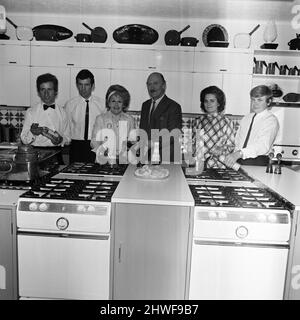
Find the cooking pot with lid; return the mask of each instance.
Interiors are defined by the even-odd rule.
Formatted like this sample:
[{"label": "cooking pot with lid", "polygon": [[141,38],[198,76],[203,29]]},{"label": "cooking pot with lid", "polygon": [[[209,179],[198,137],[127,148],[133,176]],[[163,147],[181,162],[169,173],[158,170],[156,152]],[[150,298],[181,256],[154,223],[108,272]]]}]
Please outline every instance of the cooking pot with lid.
[{"label": "cooking pot with lid", "polygon": [[39,163],[39,153],[30,145],[25,145],[21,144],[23,145],[19,145],[16,153],[13,159],[9,160],[9,159],[0,160],[0,174],[5,174],[6,176],[5,178],[9,180],[25,180],[27,181],[37,179],[40,175],[38,163]]},{"label": "cooking pot with lid", "polygon": [[200,41],[194,37],[183,37],[182,39],[181,37],[180,45],[183,46],[197,46],[197,43]]},{"label": "cooking pot with lid", "polygon": [[73,37],[75,38],[77,42],[92,42],[92,39],[90,34],[84,33],[79,33],[75,36]]},{"label": "cooking pot with lid", "polygon": [[291,47],[288,49],[293,50],[300,50],[300,34],[296,34],[296,38],[293,39],[288,42],[289,47]]}]

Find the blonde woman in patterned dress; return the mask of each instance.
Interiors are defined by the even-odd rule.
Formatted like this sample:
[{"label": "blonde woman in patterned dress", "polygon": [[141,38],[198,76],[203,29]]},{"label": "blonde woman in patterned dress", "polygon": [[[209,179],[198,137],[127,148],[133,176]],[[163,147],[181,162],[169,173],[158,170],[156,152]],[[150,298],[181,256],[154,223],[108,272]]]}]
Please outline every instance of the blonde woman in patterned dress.
[{"label": "blonde woman in patterned dress", "polygon": [[209,86],[201,91],[200,96],[200,107],[205,113],[196,118],[193,128],[193,144],[195,147],[195,156],[199,158],[204,158],[206,164],[206,168],[226,168],[224,164],[219,161],[219,156],[230,154],[234,149],[234,127],[232,122],[224,114],[226,100],[224,92],[216,86]]}]

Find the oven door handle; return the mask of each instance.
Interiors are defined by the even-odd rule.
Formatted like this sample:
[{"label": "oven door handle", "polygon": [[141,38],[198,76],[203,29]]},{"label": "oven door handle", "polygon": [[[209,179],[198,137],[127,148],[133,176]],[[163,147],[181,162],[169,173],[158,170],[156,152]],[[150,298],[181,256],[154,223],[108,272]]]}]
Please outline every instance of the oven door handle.
[{"label": "oven door handle", "polygon": [[28,231],[18,230],[17,236],[19,235],[26,236],[30,236],[49,237],[56,237],[67,238],[74,239],[72,238],[81,239],[86,239],[105,240],[109,240],[111,236],[106,234],[104,235],[81,234],[61,233],[50,232]]},{"label": "oven door handle", "polygon": [[227,246],[246,247],[265,248],[272,248],[285,249],[289,249],[289,244],[285,243],[280,243],[282,244],[276,243],[264,243],[254,242],[256,243],[245,242],[223,241],[214,241],[200,240],[194,239],[193,241],[195,245],[206,245],[223,246]]}]

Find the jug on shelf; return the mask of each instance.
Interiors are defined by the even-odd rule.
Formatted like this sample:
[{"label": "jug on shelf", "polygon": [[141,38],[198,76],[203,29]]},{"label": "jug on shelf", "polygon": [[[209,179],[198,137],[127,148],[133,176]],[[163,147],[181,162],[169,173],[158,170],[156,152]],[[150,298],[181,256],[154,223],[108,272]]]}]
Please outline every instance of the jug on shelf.
[{"label": "jug on shelf", "polygon": [[292,67],[294,68],[290,68],[288,74],[291,75],[298,75],[298,73],[300,69],[297,68],[297,66]]},{"label": "jug on shelf", "polygon": [[281,65],[279,68],[279,74],[282,75],[286,75],[287,73],[288,70],[289,72],[290,68],[286,65]]},{"label": "jug on shelf", "polygon": [[275,74],[275,68],[277,67],[279,70],[279,64],[278,66],[277,62],[273,62],[275,63],[268,63],[266,70],[266,74]]},{"label": "jug on shelf", "polygon": [[263,60],[256,60],[256,58],[254,58],[254,66],[253,73],[260,74],[264,73],[263,72],[263,67],[265,66],[267,69],[267,63]]}]

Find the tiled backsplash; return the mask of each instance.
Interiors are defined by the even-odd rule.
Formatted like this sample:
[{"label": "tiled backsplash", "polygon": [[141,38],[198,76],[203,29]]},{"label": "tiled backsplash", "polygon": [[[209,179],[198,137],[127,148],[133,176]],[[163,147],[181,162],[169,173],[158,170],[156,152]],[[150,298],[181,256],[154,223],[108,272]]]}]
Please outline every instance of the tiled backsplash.
[{"label": "tiled backsplash", "polygon": [[[16,130],[16,135],[19,136],[24,120],[26,110],[22,107],[18,108],[19,107],[8,107],[10,108],[0,107],[0,124],[6,126],[13,126]],[[199,117],[199,114],[183,113],[183,122],[182,124],[183,130],[192,128],[193,122],[196,117]],[[128,111],[128,113],[134,117],[135,121],[135,126],[138,127],[140,119],[140,111]],[[242,116],[227,115],[233,122],[236,130],[238,129],[240,120]]]}]

